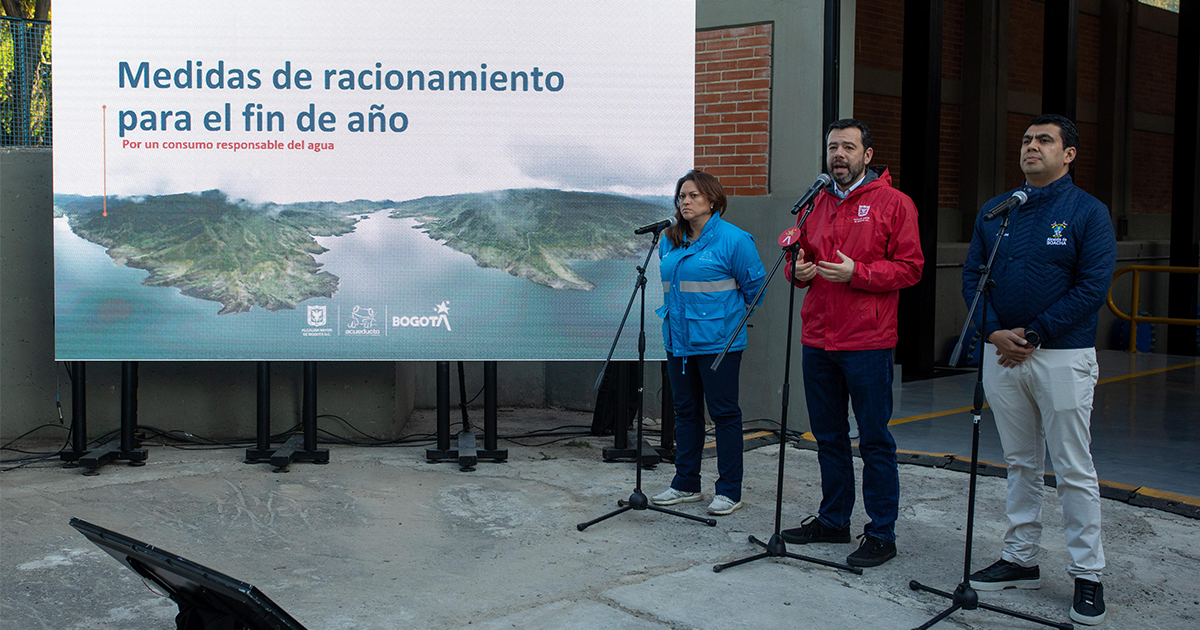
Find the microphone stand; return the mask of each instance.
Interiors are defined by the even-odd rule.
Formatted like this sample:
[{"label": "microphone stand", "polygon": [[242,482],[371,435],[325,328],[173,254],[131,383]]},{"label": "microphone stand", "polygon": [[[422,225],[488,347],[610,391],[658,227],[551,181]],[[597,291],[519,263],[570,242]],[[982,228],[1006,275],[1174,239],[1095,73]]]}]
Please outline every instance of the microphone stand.
[{"label": "microphone stand", "polygon": [[627,500],[618,500],[618,509],[590,521],[578,524],[577,529],[581,531],[594,524],[608,519],[630,510],[643,511],[647,509],[700,522],[712,527],[716,526],[716,519],[700,517],[664,508],[652,504],[642,490],[642,470],[644,391],[644,365],[646,345],[645,322],[645,287],[647,282],[645,273],[651,256],[657,247],[663,227],[653,232],[654,236],[642,265],[637,267],[638,275],[635,281],[635,285],[609,352],[595,384],[595,389],[599,390],[607,367],[614,353],[635,298],[640,294],[641,298],[637,377],[638,381],[637,430],[636,443],[636,476],[635,489]]},{"label": "microphone stand", "polygon": [[[775,530],[767,543],[750,534],[749,542],[764,548],[763,552],[727,563],[715,565],[712,571],[719,572],[725,569],[765,558],[786,557],[849,571],[861,575],[863,569],[839,563],[792,553],[787,551],[786,543],[781,536],[781,516],[785,458],[787,439],[787,426],[790,380],[790,364],[792,345],[794,302],[796,286],[790,282],[789,313],[786,340],[784,382],[782,392],[782,405],[780,425],[779,458],[777,473],[777,489],[775,505]],[[773,268],[764,281],[747,312],[722,351],[713,362],[711,369],[715,370],[726,354],[734,339],[757,305],[770,281],[789,252],[793,253],[793,260],[799,248],[798,239],[783,248]],[[815,204],[810,200],[796,228],[797,233],[813,210]]]},{"label": "microphone stand", "polygon": [[[971,562],[977,477],[980,422],[984,400],[983,377],[983,364],[984,358],[981,344],[972,410],[973,428],[971,462],[970,466],[966,538],[962,581],[952,594],[922,584],[914,580],[909,582],[910,589],[932,593],[951,600],[953,604],[914,630],[925,630],[959,610],[972,610],[980,608],[1063,630],[1072,630],[1074,626],[1068,623],[1059,623],[1031,615],[979,602],[977,592],[970,585]],[[1002,240],[1008,228],[1010,212],[1003,215],[997,237],[986,263],[981,269],[981,276],[967,317],[950,360],[950,364],[956,366],[977,305],[986,323],[987,292],[995,287],[995,282],[990,279],[993,263]]]}]

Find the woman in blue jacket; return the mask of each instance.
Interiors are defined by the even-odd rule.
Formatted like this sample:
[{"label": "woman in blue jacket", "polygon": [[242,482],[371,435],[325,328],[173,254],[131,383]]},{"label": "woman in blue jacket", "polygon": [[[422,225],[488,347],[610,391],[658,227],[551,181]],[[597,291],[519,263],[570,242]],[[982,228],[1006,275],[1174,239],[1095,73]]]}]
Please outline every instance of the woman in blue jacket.
[{"label": "woman in blue jacket", "polygon": [[747,346],[746,328],[737,332],[729,351],[714,373],[710,366],[730,338],[764,280],[765,271],[751,235],[721,218],[726,208],[726,196],[716,177],[693,169],[677,182],[675,200],[677,225],[667,229],[659,250],[665,304],[656,313],[664,319],[663,334],[676,419],[676,474],[669,488],[651,499],[655,505],[670,505],[701,500],[701,456],[706,434],[702,398],[716,427],[719,478],[715,485],[715,497],[708,508],[708,514],[726,515],[741,507],[742,455],[742,415],[738,403],[738,380],[742,352]]}]

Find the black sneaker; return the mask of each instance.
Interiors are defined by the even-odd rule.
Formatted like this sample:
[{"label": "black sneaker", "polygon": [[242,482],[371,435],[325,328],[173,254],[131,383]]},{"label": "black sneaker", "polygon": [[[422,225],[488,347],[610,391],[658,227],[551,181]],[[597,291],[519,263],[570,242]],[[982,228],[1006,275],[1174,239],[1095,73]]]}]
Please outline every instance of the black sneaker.
[{"label": "black sneaker", "polygon": [[808,516],[802,523],[800,527],[783,530],[780,535],[785,542],[796,544],[805,544],[817,542],[838,543],[848,543],[851,539],[849,526],[843,529],[833,529],[826,526],[815,516]]},{"label": "black sneaker", "polygon": [[1010,588],[1031,589],[1040,589],[1040,571],[1037,565],[1026,568],[1002,559],[986,568],[970,575],[969,584],[973,589],[980,591],[998,591]]},{"label": "black sneaker", "polygon": [[1103,622],[1106,612],[1103,596],[1103,587],[1101,583],[1088,580],[1078,577],[1075,581],[1075,589],[1072,607],[1070,611],[1070,617],[1073,621],[1087,625],[1096,625]]},{"label": "black sneaker", "polygon": [[859,549],[854,552],[847,557],[847,564],[857,567],[873,567],[881,565],[896,556],[896,546],[894,542],[885,541],[865,534],[859,536],[862,540]]}]

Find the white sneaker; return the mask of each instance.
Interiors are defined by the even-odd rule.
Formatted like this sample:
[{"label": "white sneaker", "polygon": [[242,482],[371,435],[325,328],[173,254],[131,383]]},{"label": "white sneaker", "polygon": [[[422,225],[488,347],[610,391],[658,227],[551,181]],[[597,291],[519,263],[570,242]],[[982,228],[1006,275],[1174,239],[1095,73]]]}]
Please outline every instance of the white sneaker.
[{"label": "white sneaker", "polygon": [[663,506],[674,505],[679,503],[700,501],[702,497],[701,493],[697,492],[684,492],[671,487],[661,493],[652,497],[651,502],[656,505]]},{"label": "white sneaker", "polygon": [[718,494],[713,500],[708,507],[707,512],[713,515],[727,515],[742,507],[742,503],[733,501],[727,497]]}]

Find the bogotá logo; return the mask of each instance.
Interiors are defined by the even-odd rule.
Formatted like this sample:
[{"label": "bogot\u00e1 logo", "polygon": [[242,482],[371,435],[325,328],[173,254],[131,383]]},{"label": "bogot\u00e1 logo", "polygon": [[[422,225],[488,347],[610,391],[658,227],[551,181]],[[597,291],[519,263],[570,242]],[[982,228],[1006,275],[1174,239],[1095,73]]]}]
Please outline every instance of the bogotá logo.
[{"label": "bogot\u00e1 logo", "polygon": [[1047,239],[1047,245],[1067,245],[1067,240],[1063,235],[1063,231],[1067,228],[1067,223],[1052,223],[1051,226],[1053,235]]},{"label": "bogot\u00e1 logo", "polygon": [[431,316],[418,315],[404,316],[392,316],[392,327],[419,327],[423,328],[436,327],[444,327],[448,331],[452,330],[448,319],[449,307],[449,301],[444,301],[433,307],[435,314]]},{"label": "bogot\u00e1 logo", "polygon": [[350,315],[350,321],[346,324],[345,335],[362,336],[379,336],[383,333],[377,326],[376,309],[359,305],[355,305]]}]

